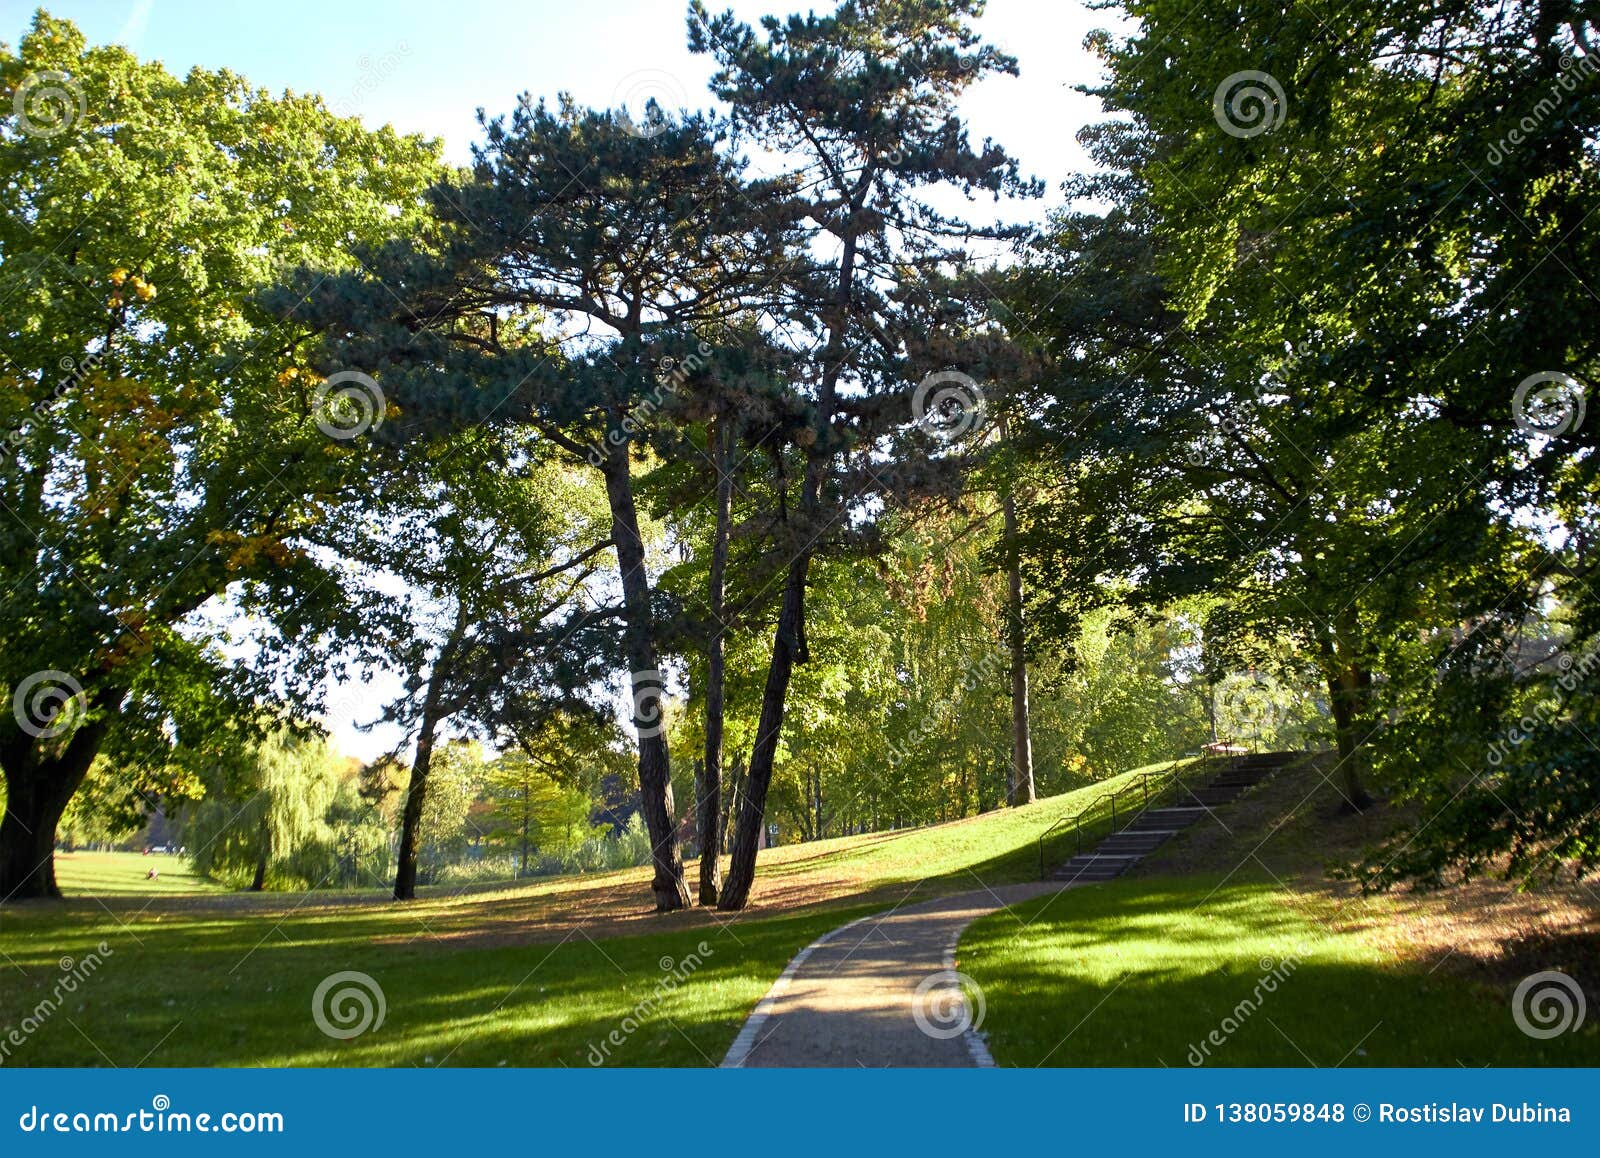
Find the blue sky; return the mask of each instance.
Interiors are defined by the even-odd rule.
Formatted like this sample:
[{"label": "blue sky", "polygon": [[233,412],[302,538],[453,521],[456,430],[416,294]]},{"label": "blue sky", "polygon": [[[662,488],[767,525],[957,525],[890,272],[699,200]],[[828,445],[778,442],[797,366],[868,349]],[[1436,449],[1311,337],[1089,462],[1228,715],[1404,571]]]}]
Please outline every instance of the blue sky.
[{"label": "blue sky", "polygon": [[[194,66],[228,68],[267,90],[321,91],[331,106],[367,121],[444,139],[448,159],[464,164],[477,137],[476,111],[507,112],[521,91],[548,98],[567,90],[582,104],[637,109],[652,95],[668,108],[707,106],[708,63],[685,50],[684,0],[448,0],[276,0],[55,0],[46,10],[74,21],[94,43],[117,43],[180,74]],[[1025,171],[1049,182],[1052,204],[1061,179],[1088,166],[1075,138],[1079,128],[1100,118],[1096,103],[1072,88],[1096,80],[1099,66],[1082,48],[1086,32],[1108,24],[1111,14],[1089,11],[1080,0],[991,0],[980,27],[990,41],[1019,58],[1021,78],[987,78],[967,93],[965,109],[975,137],[993,136],[1022,160]],[[377,685],[331,688],[327,723],[340,750],[369,759],[397,742],[393,731],[359,732],[353,721],[372,719],[396,680],[386,672]],[[0,0],[0,40],[15,46],[39,3]],[[833,4],[737,0],[730,5],[744,19]],[[1013,219],[1037,217],[1042,208],[1035,202],[1004,215]],[[973,211],[976,220],[991,216],[993,205]]]},{"label": "blue sky", "polygon": [[[684,47],[684,0],[382,0],[257,0],[60,0],[43,5],[54,15],[72,19],[95,42],[117,42],[180,73],[195,65],[228,68],[271,90],[320,91],[331,103],[366,120],[443,138],[449,158],[464,163],[477,136],[475,110],[507,111],[522,90],[546,96],[569,90],[583,104],[613,106],[653,95],[669,106],[709,104],[707,60],[691,56]],[[1082,45],[1086,31],[1108,24],[1111,13],[1089,11],[1080,0],[991,0],[980,27],[990,40],[1019,58],[1021,78],[988,78],[968,94],[966,109],[976,136],[992,135],[1021,157],[1029,171],[1054,185],[1086,164],[1074,138],[1079,127],[1098,118],[1095,103],[1070,87],[1096,78],[1099,69]],[[39,5],[35,0],[0,0],[0,39],[14,45]],[[791,0],[737,0],[730,5],[745,19],[832,4]]]}]

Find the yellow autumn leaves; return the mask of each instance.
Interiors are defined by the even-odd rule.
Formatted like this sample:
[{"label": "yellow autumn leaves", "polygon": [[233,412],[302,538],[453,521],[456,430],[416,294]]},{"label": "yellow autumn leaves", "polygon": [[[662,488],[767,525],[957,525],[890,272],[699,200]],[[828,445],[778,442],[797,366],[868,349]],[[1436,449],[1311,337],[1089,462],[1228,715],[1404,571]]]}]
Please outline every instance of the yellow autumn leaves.
[{"label": "yellow autumn leaves", "polygon": [[111,272],[109,279],[115,290],[108,300],[108,307],[119,308],[125,304],[124,288],[140,301],[147,302],[153,300],[157,295],[157,288],[139,275],[131,274],[125,267],[118,267]]}]

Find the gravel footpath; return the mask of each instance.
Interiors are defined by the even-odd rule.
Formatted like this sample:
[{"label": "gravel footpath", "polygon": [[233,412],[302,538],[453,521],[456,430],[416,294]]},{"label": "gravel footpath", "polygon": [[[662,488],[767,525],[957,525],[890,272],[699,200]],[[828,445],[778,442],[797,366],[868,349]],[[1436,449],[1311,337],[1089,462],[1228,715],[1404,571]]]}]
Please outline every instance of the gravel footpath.
[{"label": "gravel footpath", "polygon": [[956,948],[961,932],[975,919],[1013,903],[1063,889],[1059,881],[1000,886],[908,905],[852,922],[823,936],[798,954],[752,1013],[722,1063],[724,1067],[966,1067],[994,1065],[981,1036],[982,1008],[971,1009],[954,974]]}]

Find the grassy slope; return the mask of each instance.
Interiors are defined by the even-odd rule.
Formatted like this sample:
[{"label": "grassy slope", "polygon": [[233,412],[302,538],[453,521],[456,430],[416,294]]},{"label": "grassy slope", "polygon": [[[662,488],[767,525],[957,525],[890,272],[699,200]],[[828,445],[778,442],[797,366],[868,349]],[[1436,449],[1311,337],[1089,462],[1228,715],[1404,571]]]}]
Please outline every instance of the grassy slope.
[{"label": "grassy slope", "polygon": [[[1450,897],[1359,897],[1322,881],[1323,861],[1349,854],[1376,833],[1372,818],[1337,819],[1329,794],[1308,774],[1260,789],[1221,813],[1232,832],[1214,826],[1188,832],[1141,868],[1141,876],[1075,890],[983,919],[963,936],[959,966],[976,980],[987,1002],[985,1030],[1001,1065],[1332,1065],[1592,1065],[1600,1063],[1600,1029],[1592,1020],[1580,1031],[1538,1042],[1516,1029],[1508,998],[1521,974],[1565,965],[1573,937],[1549,940],[1505,970],[1488,968],[1523,921],[1502,891]],[[1475,937],[1490,948],[1476,964],[1459,949]],[[1535,906],[1552,912],[1568,902],[1554,896]]]},{"label": "grassy slope", "polygon": [[[639,871],[452,893],[437,889],[413,906],[395,907],[374,892],[304,896],[164,895],[180,884],[172,858],[74,856],[61,861],[63,887],[109,894],[55,904],[0,907],[0,1038],[54,992],[64,955],[80,961],[103,941],[110,950],[96,973],[52,1010],[4,1064],[42,1065],[589,1064],[592,1049],[652,997],[623,1044],[610,1048],[605,1064],[709,1064],[718,1061],[746,1015],[795,951],[827,930],[909,891],[930,894],[1035,876],[1038,835],[1056,816],[1079,809],[1136,772],[1022,809],[901,833],[846,838],[764,852],[755,910],[731,921],[702,912],[652,918],[641,911],[645,876]],[[382,987],[387,1009],[382,1027],[344,1043],[325,1036],[311,1018],[312,995],[322,978],[343,969],[366,972]],[[663,979],[696,952],[704,959],[690,979],[659,994]],[[146,883],[143,870],[160,859],[161,880]]]}]

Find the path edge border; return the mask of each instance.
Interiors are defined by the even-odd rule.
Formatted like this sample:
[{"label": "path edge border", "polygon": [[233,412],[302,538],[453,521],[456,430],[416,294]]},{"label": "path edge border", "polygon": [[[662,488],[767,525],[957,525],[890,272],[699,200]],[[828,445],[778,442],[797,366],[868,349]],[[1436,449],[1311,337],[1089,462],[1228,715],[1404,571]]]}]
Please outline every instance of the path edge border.
[{"label": "path edge border", "polygon": [[770,1017],[778,1001],[787,991],[799,969],[816,950],[858,925],[881,917],[882,913],[873,913],[856,919],[827,932],[804,947],[791,959],[745,1021],[718,1068],[741,1068],[755,1048],[761,1028]]}]

